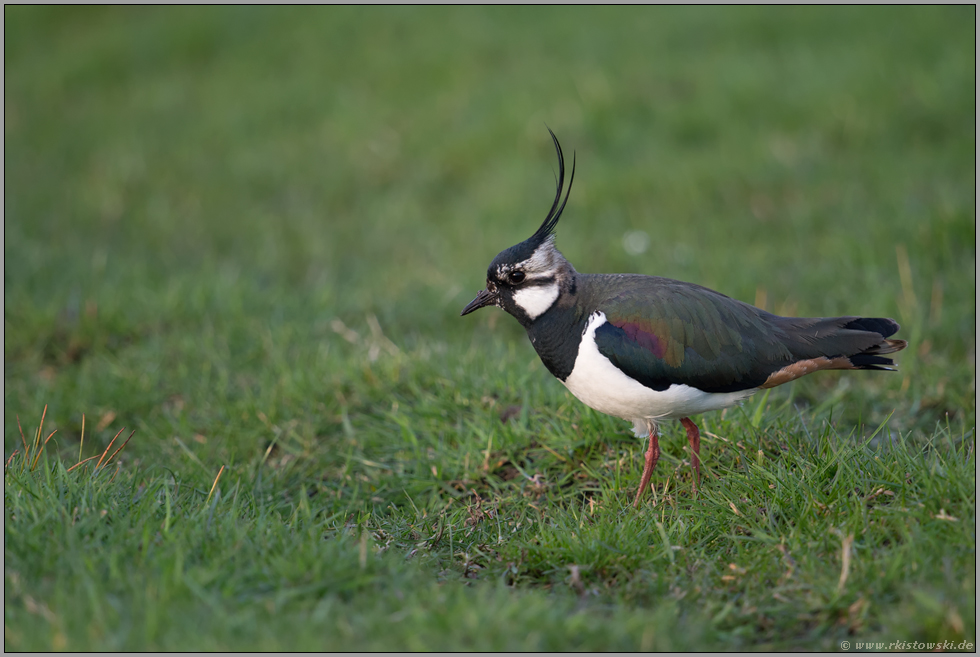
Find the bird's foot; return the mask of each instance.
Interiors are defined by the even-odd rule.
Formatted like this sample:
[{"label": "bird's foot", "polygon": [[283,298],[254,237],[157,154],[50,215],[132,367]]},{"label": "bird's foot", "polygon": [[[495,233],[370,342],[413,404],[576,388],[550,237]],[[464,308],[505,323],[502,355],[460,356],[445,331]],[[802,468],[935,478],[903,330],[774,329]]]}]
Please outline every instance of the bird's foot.
[{"label": "bird's foot", "polygon": [[640,485],[633,504],[634,508],[638,508],[640,500],[649,484],[653,471],[659,458],[660,453],[656,426],[651,424],[648,449],[645,455],[645,464]]}]

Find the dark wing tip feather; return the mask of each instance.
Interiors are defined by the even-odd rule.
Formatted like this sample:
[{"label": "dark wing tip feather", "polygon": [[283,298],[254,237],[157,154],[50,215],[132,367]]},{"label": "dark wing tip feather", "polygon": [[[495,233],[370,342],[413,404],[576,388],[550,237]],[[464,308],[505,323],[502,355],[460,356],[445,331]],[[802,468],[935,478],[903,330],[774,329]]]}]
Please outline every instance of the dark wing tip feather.
[{"label": "dark wing tip feather", "polygon": [[544,221],[530,239],[536,242],[542,242],[553,233],[570,195],[575,172],[575,156],[573,152],[573,163],[568,186],[562,201],[562,194],[564,186],[565,168],[563,153],[559,142],[553,131],[548,128],[555,147],[559,162],[559,171],[556,183],[556,194],[552,205]]},{"label": "dark wing tip feather", "polygon": [[865,331],[872,332],[880,334],[883,338],[887,338],[894,334],[900,329],[900,325],[892,319],[888,318],[855,318],[843,326],[841,329]]}]

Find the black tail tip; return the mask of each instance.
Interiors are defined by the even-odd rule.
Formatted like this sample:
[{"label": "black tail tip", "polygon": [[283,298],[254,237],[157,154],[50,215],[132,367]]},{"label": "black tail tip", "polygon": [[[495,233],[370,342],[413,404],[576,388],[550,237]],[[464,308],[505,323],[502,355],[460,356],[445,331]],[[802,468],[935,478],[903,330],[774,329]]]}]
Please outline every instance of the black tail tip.
[{"label": "black tail tip", "polygon": [[864,353],[851,356],[848,359],[855,369],[880,370],[896,371],[897,367],[893,359],[877,355]]}]

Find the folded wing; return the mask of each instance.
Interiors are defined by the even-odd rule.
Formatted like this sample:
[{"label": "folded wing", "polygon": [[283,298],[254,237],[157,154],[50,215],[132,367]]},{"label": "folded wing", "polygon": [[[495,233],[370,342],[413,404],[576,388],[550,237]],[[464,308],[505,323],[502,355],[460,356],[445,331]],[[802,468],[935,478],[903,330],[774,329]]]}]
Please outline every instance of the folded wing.
[{"label": "folded wing", "polygon": [[636,277],[629,285],[599,302],[598,307],[608,320],[594,332],[598,350],[627,375],[654,390],[664,390],[673,384],[684,384],[708,392],[723,393],[777,385],[821,369],[893,369],[893,360],[880,356],[906,347],[903,340],[885,340],[900,328],[891,319],[848,317],[826,318],[788,318],[777,316],[697,285],[655,277]]}]

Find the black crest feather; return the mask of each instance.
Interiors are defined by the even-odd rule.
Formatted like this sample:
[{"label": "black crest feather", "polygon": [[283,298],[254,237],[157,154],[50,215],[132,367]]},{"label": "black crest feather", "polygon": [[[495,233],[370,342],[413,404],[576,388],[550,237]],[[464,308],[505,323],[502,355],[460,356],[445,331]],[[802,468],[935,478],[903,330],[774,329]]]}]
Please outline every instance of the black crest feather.
[{"label": "black crest feather", "polygon": [[558,140],[553,131],[547,128],[552,138],[559,160],[559,172],[556,183],[556,195],[552,206],[544,221],[533,235],[527,241],[533,244],[541,244],[548,236],[552,235],[568,200],[571,191],[575,170],[575,156],[573,152],[573,162],[568,187],[563,201],[562,194],[564,186],[565,166],[562,149]]}]

